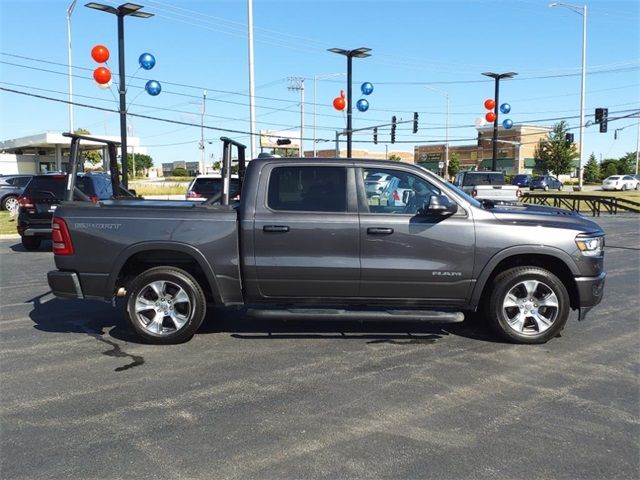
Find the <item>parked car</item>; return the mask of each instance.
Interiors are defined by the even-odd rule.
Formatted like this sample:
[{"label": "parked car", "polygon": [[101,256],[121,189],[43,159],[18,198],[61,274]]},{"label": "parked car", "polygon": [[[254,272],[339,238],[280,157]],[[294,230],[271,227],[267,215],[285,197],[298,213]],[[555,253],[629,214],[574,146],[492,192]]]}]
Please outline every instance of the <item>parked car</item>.
[{"label": "parked car", "polygon": [[616,175],[605,178],[607,179],[603,180],[602,187],[603,190],[619,190],[624,191],[632,189],[639,189],[640,180],[636,179],[633,175]]},{"label": "parked car", "polygon": [[547,191],[551,189],[556,189],[559,191],[563,191],[563,183],[553,176],[549,175],[535,176],[531,181],[529,187],[531,191],[538,189],[543,189],[541,190]]},{"label": "parked car", "polygon": [[0,176],[0,210],[17,210],[18,206],[18,198],[22,193],[24,189],[34,175],[7,175],[5,176]]},{"label": "parked car", "polygon": [[455,177],[453,184],[466,193],[480,201],[489,201],[497,205],[514,204],[518,202],[521,192],[517,185],[506,185],[505,180],[504,173],[497,171],[461,171]]},{"label": "parked car", "polygon": [[519,174],[514,176],[511,183],[512,185],[516,185],[520,187],[529,187],[532,179],[532,176],[528,174]]},{"label": "parked car", "polygon": [[[23,246],[28,250],[35,250],[39,248],[42,240],[51,238],[52,231],[51,224],[53,213],[64,197],[67,174],[44,174],[33,176],[20,197],[18,197],[19,209],[17,224],[17,230],[21,237]],[[76,195],[76,200],[86,200],[96,203],[101,200],[111,199],[113,195],[111,180],[108,174],[100,173],[98,174],[78,174],[75,185],[85,196]]]},{"label": "parked car", "polygon": [[[198,175],[189,185],[185,197],[188,200],[199,201],[203,201],[217,195],[221,196],[223,188],[222,178],[220,174],[214,174],[210,175]],[[231,178],[230,198],[233,200],[239,200],[239,181],[237,175]],[[214,203],[220,203],[219,199],[218,201]]]},{"label": "parked car", "polygon": [[372,173],[366,177],[365,182],[365,188],[367,196],[370,197],[381,194],[389,182],[392,178],[392,176],[388,174],[380,173]]}]

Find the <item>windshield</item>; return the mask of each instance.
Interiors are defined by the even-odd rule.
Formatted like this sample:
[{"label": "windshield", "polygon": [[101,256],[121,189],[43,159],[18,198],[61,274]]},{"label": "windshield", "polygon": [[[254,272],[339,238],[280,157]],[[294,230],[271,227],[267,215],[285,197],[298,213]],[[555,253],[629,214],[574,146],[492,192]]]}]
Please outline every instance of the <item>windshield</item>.
[{"label": "windshield", "polygon": [[452,183],[445,180],[443,178],[420,165],[415,165],[417,166],[428,174],[429,177],[434,177],[445,183],[449,189],[453,191],[473,206],[477,208],[483,208],[481,203],[459,188]]}]

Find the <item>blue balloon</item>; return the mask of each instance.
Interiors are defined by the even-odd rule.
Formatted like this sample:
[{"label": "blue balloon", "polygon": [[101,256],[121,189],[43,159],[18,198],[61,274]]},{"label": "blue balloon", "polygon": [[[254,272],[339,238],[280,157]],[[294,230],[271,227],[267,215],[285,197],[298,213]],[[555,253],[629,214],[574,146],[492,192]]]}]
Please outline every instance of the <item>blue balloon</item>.
[{"label": "blue balloon", "polygon": [[369,82],[364,82],[361,86],[361,90],[364,95],[368,95],[372,93],[373,91],[373,85]]},{"label": "blue balloon", "polygon": [[513,124],[513,121],[510,119],[505,119],[502,123],[502,124],[505,129],[509,129],[512,128]]},{"label": "blue balloon", "polygon": [[154,56],[152,54],[148,53],[143,53],[139,58],[139,64],[143,69],[148,70],[152,69],[155,65],[156,61]]},{"label": "blue balloon", "polygon": [[369,102],[365,99],[359,99],[356,105],[358,110],[361,112],[366,112],[369,108]]},{"label": "blue balloon", "polygon": [[510,112],[511,110],[511,106],[507,103],[503,103],[500,107],[500,111],[504,114],[506,114]]},{"label": "blue balloon", "polygon": [[153,80],[149,80],[145,85],[145,89],[149,95],[154,96],[158,96],[161,92],[161,84],[157,81]]}]

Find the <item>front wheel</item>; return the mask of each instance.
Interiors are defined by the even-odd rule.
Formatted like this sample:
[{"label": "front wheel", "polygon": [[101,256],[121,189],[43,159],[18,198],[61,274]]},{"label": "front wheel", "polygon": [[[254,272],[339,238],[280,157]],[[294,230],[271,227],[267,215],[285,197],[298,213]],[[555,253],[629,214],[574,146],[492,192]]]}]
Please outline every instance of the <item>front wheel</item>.
[{"label": "front wheel", "polygon": [[126,308],[128,320],[132,327],[145,341],[155,344],[172,344],[181,343],[190,339],[195,333],[203,322],[206,312],[206,298],[199,284],[190,274],[183,270],[172,267],[156,267],[145,271],[135,278],[128,289]]},{"label": "front wheel", "polygon": [[544,185],[544,191],[548,191],[549,189],[550,188],[546,185],[545,187]]},{"label": "front wheel", "polygon": [[563,184],[560,184],[558,188],[559,191],[562,191],[563,189]]},{"label": "front wheel", "polygon": [[505,339],[514,343],[532,344],[543,343],[556,336],[563,328],[566,323],[570,307],[570,300],[566,288],[557,276],[545,269],[537,267],[516,267],[500,273],[494,280],[488,304],[488,319],[493,329]]}]

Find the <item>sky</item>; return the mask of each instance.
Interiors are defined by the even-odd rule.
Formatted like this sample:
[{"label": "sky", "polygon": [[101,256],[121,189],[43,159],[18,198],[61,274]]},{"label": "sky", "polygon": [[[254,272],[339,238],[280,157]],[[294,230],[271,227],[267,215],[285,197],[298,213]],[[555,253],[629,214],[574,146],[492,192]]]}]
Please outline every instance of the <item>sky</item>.
[{"label": "sky", "polygon": [[[550,126],[564,118],[578,141],[582,55],[582,15],[565,7],[550,8],[544,0],[312,0],[253,0],[256,132],[299,129],[301,121],[301,91],[290,89],[293,77],[304,79],[304,148],[310,150],[315,137],[319,149],[333,148],[335,135],[346,127],[346,113],[333,109],[332,102],[346,87],[346,58],[326,50],[335,47],[344,49],[371,48],[371,57],[353,60],[353,129],[389,124],[393,115],[400,121],[412,120],[414,111],[419,113],[419,131],[413,135],[411,122],[398,124],[395,144],[390,143],[389,126],[380,126],[376,146],[370,129],[353,135],[353,149],[413,151],[415,145],[444,142],[447,122],[450,145],[474,144],[477,134],[474,125],[486,112],[483,102],[494,95],[494,82],[481,72],[518,72],[517,78],[500,82],[500,103],[509,102],[512,112],[499,118],[522,124]],[[177,160],[198,161],[203,157],[199,144],[204,129],[206,163],[220,159],[220,136],[227,136],[250,146],[249,70],[247,28],[248,0],[143,1],[143,11],[155,14],[149,19],[124,18],[128,122],[130,134],[139,138],[156,165]],[[42,133],[69,131],[69,97],[67,9],[72,0],[0,0],[0,141]],[[596,125],[585,128],[585,154],[614,159],[637,149],[638,118],[621,118],[640,111],[640,1],[592,0],[575,5],[587,5],[587,67],[585,121],[593,121],[595,107],[609,108],[609,132],[600,134]],[[71,38],[74,129],[83,128],[97,135],[121,135],[118,111],[118,45],[116,16],[85,7],[86,0],[79,0],[71,15]],[[107,64],[115,79],[110,89],[100,89],[91,76],[98,65],[91,57],[92,47],[105,44],[112,54]],[[355,108],[363,81],[374,85],[366,113]],[[157,59],[152,70],[139,69],[138,57],[149,52]],[[149,96],[143,86],[150,79],[161,83],[162,93]],[[100,3],[116,6],[122,3],[107,0]]]}]

